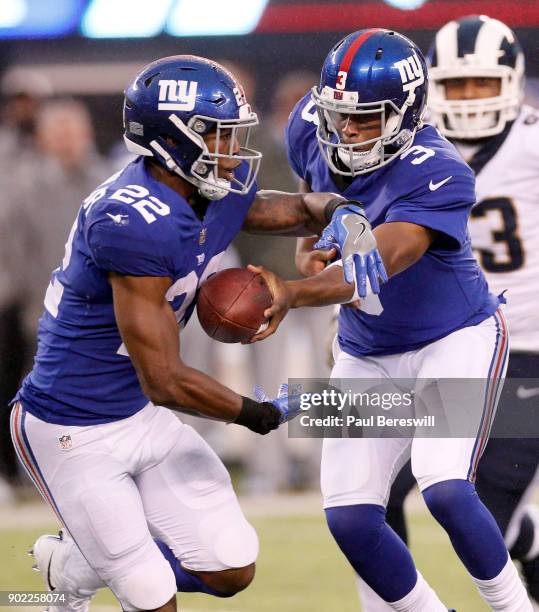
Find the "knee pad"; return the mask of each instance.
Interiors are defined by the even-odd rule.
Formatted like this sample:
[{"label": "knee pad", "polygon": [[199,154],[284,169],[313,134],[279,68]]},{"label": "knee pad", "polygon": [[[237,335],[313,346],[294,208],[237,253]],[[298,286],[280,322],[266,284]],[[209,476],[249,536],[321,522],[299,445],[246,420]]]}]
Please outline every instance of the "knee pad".
[{"label": "knee pad", "polygon": [[359,504],[357,505],[334,507],[326,509],[326,518],[328,526],[334,538],[344,553],[352,546],[356,551],[361,551],[361,555],[368,557],[370,551],[377,547],[385,525],[385,507],[372,504]]},{"label": "knee pad", "polygon": [[[385,601],[398,601],[412,590],[417,581],[417,573],[408,550],[402,541],[385,523],[385,510],[383,506],[371,504],[335,507],[327,509],[326,514],[328,525],[341,550],[358,575]],[[391,580],[386,579],[391,576]]]},{"label": "knee pad", "polygon": [[160,559],[152,558],[127,571],[123,577],[114,579],[110,582],[109,586],[120,602],[125,612],[133,612],[157,609],[169,601],[175,594],[177,590],[175,577],[172,569],[163,556],[159,553]]},{"label": "knee pad", "polygon": [[423,496],[427,506],[432,515],[440,524],[445,525],[450,522],[467,513],[470,503],[474,504],[478,498],[474,485],[468,481],[455,479],[437,483],[429,487],[423,491]]},{"label": "knee pad", "polygon": [[199,567],[194,567],[190,564],[191,569],[203,571],[218,571],[226,569],[239,568],[250,565],[256,561],[259,550],[259,542],[255,529],[243,517],[239,519],[236,515],[227,525],[220,521],[215,521],[211,515],[207,520],[201,522],[200,529],[204,536],[208,550],[212,552],[213,559],[210,563],[210,567],[204,567],[202,563]]}]

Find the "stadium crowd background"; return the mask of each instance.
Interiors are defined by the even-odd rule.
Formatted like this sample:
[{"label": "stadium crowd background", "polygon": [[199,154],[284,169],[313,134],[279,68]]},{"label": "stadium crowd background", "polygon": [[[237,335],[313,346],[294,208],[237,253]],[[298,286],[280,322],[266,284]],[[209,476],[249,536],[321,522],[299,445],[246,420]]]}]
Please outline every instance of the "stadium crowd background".
[{"label": "stadium crowd background", "polygon": [[[24,479],[18,468],[9,437],[9,404],[23,375],[31,366],[37,324],[51,270],[60,264],[69,229],[83,198],[130,159],[121,140],[122,89],[143,65],[165,55],[190,53],[209,57],[227,66],[244,85],[248,99],[258,112],[261,124],[255,132],[255,147],[264,153],[258,187],[295,191],[297,182],[287,164],[282,131],[295,102],[317,81],[319,68],[330,46],[349,31],[375,26],[398,29],[426,50],[436,30],[450,19],[481,12],[502,20],[515,30],[526,52],[528,81],[527,100],[539,105],[539,5],[532,0],[509,2],[437,0],[347,1],[249,0],[212,1],[161,0],[153,3],[131,0],[3,0],[0,6],[0,400],[0,503],[25,494]],[[186,362],[215,376],[239,392],[250,395],[256,382],[272,393],[290,377],[327,376],[326,347],[331,308],[292,311],[276,336],[253,346],[223,345],[208,339],[193,319],[181,335],[182,353]],[[316,487],[319,461],[319,441],[288,439],[284,428],[262,439],[246,430],[186,417],[208,440],[236,475],[240,492],[261,493]],[[294,239],[240,236],[228,255],[226,267],[261,263],[288,279],[294,275]]]}]

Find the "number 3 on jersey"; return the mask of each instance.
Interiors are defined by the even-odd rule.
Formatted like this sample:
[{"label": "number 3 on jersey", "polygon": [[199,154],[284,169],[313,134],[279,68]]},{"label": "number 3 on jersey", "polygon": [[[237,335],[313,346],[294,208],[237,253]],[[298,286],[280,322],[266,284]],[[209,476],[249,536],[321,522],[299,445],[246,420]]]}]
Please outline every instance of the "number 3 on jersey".
[{"label": "number 3 on jersey", "polygon": [[[519,269],[524,263],[524,252],[521,241],[518,235],[517,215],[512,201],[508,198],[502,197],[498,198],[489,198],[482,201],[472,208],[471,215],[471,223],[481,218],[490,217],[491,212],[497,213],[501,221],[497,221],[495,230],[491,228],[492,248],[478,247],[476,249],[479,255],[481,264],[484,270],[495,273],[510,272]],[[501,248],[505,247],[505,253],[499,253],[498,244]]]}]

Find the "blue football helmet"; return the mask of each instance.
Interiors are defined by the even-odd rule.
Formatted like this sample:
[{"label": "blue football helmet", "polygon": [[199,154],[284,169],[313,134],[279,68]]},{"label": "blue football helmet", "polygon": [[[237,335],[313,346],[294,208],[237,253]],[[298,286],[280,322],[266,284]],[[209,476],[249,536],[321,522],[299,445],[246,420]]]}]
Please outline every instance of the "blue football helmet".
[{"label": "blue football helmet", "polygon": [[[162,165],[196,186],[203,197],[212,200],[221,199],[229,193],[247,194],[256,179],[262,154],[248,147],[251,128],[258,124],[258,118],[246,101],[243,89],[230,72],[215,62],[197,56],[181,55],[163,58],[148,65],[139,73],[125,91],[124,112],[124,140],[129,151],[138,155],[152,156]],[[236,174],[231,181],[218,177],[218,161],[223,158],[244,161],[247,165],[244,179],[240,179]],[[203,137],[215,133],[215,144],[210,151]]]},{"label": "blue football helmet", "polygon": [[[429,118],[447,138],[472,140],[494,136],[502,132],[508,122],[516,118],[523,100],[524,90],[524,56],[519,43],[511,29],[498,20],[483,16],[470,16],[448,23],[439,30],[428,53],[429,70],[431,77],[431,88],[429,94]],[[462,79],[471,77],[500,79],[500,90],[498,95],[489,98],[453,100],[446,97],[445,84],[446,79]]]},{"label": "blue football helmet", "polygon": [[[324,62],[319,86],[312,89],[312,97],[317,107],[319,123],[317,133],[320,148],[330,168],[334,173],[346,176],[354,176],[370,172],[387,164],[403,152],[412,144],[417,128],[421,125],[426,105],[428,79],[426,62],[419,48],[411,41],[398,33],[382,29],[366,29],[350,34],[334,46]],[[381,135],[358,144],[345,144],[340,127],[345,116],[367,115],[380,115],[381,123]]]}]

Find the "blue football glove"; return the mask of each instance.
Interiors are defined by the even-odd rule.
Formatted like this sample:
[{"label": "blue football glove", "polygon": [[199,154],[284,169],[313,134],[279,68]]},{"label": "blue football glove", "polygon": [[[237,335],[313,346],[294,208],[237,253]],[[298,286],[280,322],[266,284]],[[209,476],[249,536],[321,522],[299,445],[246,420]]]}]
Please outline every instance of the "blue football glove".
[{"label": "blue football glove", "polygon": [[388,279],[387,274],[374,237],[371,226],[362,208],[356,204],[348,203],[337,208],[334,213],[330,222],[323,231],[319,240],[313,247],[319,249],[337,248],[341,254],[345,281],[351,284],[356,282],[359,297],[366,297],[367,293],[366,281],[368,276],[373,293],[377,294],[380,290],[380,279],[385,283]]},{"label": "blue football glove", "polygon": [[300,389],[299,385],[292,388],[292,393],[290,396],[288,384],[281,384],[276,398],[271,399],[259,385],[255,386],[254,391],[256,399],[260,402],[270,402],[281,412],[280,425],[294,418],[303,411],[300,405]]}]

